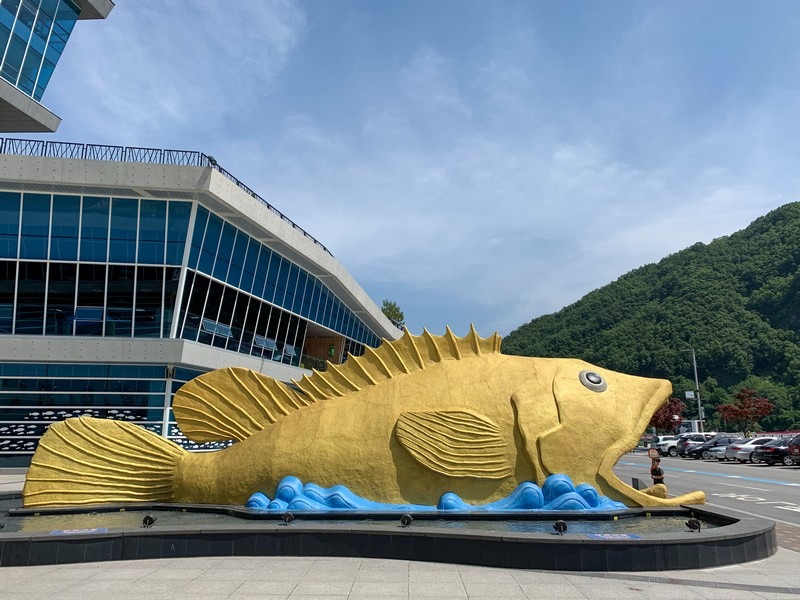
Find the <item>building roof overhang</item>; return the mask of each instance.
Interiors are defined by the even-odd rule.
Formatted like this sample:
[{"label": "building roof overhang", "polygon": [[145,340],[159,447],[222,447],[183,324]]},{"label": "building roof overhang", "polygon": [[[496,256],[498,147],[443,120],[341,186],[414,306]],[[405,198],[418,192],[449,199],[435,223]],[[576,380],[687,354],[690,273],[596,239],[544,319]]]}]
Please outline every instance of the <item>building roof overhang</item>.
[{"label": "building roof overhang", "polygon": [[80,10],[79,20],[98,19],[105,19],[114,7],[114,3],[110,0],[73,0]]},{"label": "building roof overhang", "polygon": [[3,79],[0,79],[0,132],[54,132],[60,124],[61,119],[31,97],[25,94]]}]

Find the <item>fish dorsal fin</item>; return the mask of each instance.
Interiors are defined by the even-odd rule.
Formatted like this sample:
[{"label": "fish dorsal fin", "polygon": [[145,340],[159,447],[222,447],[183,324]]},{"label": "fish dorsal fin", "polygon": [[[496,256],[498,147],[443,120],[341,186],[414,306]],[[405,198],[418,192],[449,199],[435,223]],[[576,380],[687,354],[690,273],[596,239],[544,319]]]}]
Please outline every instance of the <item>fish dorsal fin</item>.
[{"label": "fish dorsal fin", "polygon": [[396,437],[400,444],[420,464],[433,471],[449,477],[467,477],[485,479],[500,479],[513,475],[513,467],[509,460],[506,444],[497,425],[484,416],[468,411],[403,412],[397,421]]},{"label": "fish dorsal fin", "polygon": [[435,364],[450,360],[457,360],[500,352],[501,339],[498,332],[487,338],[480,338],[472,325],[469,334],[462,338],[457,338],[447,326],[445,336],[435,336],[424,330],[422,336],[414,336],[405,328],[403,337],[392,341],[385,340],[377,349],[366,347],[364,355],[357,357],[351,355],[344,364],[334,366],[329,363],[327,372],[320,372],[315,370],[311,376],[306,376],[294,383],[315,401],[344,395],[401,375],[421,371]]},{"label": "fish dorsal fin", "polygon": [[286,415],[316,401],[317,396],[309,398],[277,380],[245,368],[229,367],[206,373],[186,383],[176,392],[173,403],[173,412],[181,432],[194,442],[236,440],[241,441]]}]

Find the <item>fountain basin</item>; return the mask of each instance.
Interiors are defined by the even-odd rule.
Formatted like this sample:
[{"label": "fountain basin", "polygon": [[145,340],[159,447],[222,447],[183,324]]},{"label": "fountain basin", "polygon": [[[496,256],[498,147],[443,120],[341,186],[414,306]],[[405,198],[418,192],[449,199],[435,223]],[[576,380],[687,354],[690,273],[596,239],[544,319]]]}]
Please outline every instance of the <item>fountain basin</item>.
[{"label": "fountain basin", "polygon": [[[644,571],[714,567],[767,558],[778,549],[773,521],[694,506],[674,508],[638,508],[589,514],[569,512],[525,513],[456,513],[437,511],[413,514],[414,523],[401,528],[397,513],[295,513],[295,520],[286,526],[280,520],[281,512],[248,510],[243,507],[138,503],[134,504],[50,509],[10,509],[7,517],[0,516],[9,525],[0,532],[0,566],[55,564],[92,561],[211,556],[337,556],[446,562],[497,567],[573,571]],[[659,523],[668,519],[678,527],[658,530],[637,527],[631,532],[630,523]],[[699,534],[679,525],[693,516],[706,524]],[[567,523],[567,533],[561,537],[552,530],[552,524],[560,519]],[[41,527],[16,525],[24,519],[51,519]],[[152,528],[142,528],[140,514],[159,517]],[[187,520],[165,518],[166,512],[190,516]],[[526,525],[543,525],[539,531],[520,531]]]}]

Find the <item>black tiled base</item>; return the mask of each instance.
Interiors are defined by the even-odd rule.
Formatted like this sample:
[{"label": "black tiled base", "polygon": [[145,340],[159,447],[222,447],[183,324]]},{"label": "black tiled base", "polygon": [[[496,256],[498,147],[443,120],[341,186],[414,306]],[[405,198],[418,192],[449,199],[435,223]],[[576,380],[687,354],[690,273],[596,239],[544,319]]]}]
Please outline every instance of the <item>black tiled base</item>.
[{"label": "black tiled base", "polygon": [[773,522],[755,518],[743,520],[698,534],[689,532],[626,541],[594,539],[580,534],[555,535],[465,531],[461,534],[425,526],[422,519],[406,530],[388,524],[381,529],[361,529],[318,527],[312,519],[282,527],[264,522],[252,521],[241,527],[228,529],[177,530],[173,529],[123,530],[98,534],[61,535],[56,539],[46,534],[0,534],[0,566],[20,566],[135,559],[208,556],[335,556],[401,559],[516,568],[574,571],[643,571],[705,568],[767,558],[778,549]]}]

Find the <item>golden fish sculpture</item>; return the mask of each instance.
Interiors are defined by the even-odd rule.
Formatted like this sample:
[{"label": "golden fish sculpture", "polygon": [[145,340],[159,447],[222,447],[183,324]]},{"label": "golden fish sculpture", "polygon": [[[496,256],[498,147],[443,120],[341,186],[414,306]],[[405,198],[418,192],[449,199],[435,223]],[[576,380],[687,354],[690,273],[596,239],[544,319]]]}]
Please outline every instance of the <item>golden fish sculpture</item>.
[{"label": "golden fish sculpture", "polygon": [[500,337],[479,338],[473,327],[468,335],[458,339],[448,328],[444,336],[406,334],[356,357],[288,385],[244,368],[227,368],[207,373],[185,384],[174,397],[174,415],[184,435],[196,442],[234,440],[238,441],[220,452],[191,453],[151,432],[126,422],[80,417],[55,424],[44,435],[33,458],[23,491],[25,507],[146,501],[243,505],[254,491],[271,492],[287,474],[326,487],[342,484],[361,497],[380,502],[435,505],[444,492],[454,492],[467,502],[489,502],[509,495],[521,482],[532,481],[541,486],[548,474],[565,473],[576,483],[589,483],[607,496],[631,506],[669,506],[704,502],[702,491],[668,499],[662,485],[646,494],[623,483],[611,470],[620,457],[637,444],[654,411],[667,399],[672,389],[668,381],[629,376],[600,368],[576,359],[532,358],[500,354]]}]

